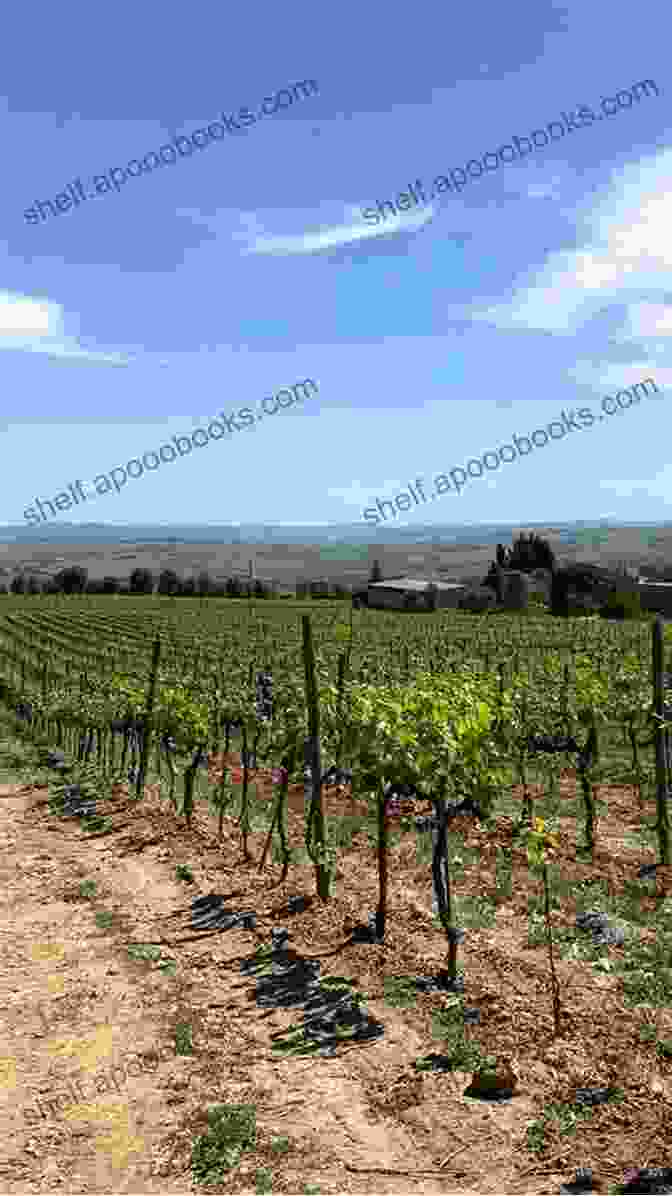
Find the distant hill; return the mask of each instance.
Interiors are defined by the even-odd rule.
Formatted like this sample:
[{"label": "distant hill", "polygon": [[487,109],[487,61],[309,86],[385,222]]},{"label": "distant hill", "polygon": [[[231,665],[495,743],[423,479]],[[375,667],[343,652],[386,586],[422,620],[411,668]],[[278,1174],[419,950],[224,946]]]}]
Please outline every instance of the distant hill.
[{"label": "distant hill", "polygon": [[672,527],[670,522],[641,524],[578,521],[566,523],[427,525],[415,524],[373,529],[362,522],[326,525],[236,524],[123,524],[50,522],[35,528],[22,525],[0,525],[0,544],[221,544],[225,545],[284,544],[334,546],[426,544],[495,545],[499,542],[509,543],[514,535],[524,531],[534,530],[564,544],[597,548],[608,541],[609,534],[628,528],[640,528],[643,542],[655,540],[655,531]]}]

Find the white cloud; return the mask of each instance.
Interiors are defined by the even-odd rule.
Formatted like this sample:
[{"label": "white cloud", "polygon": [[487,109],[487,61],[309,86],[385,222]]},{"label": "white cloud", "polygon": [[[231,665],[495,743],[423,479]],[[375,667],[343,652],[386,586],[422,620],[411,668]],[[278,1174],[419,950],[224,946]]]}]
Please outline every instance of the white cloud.
[{"label": "white cloud", "polygon": [[653,364],[650,360],[644,359],[639,362],[619,363],[608,363],[593,365],[587,362],[580,362],[567,372],[576,382],[593,388],[596,394],[601,396],[631,387],[634,384],[651,378],[660,389],[658,395],[647,387],[647,401],[660,401],[664,399],[668,401],[670,396],[667,392],[672,391],[672,367],[666,367]]},{"label": "white cloud", "polygon": [[[626,302],[633,293],[638,296],[631,316],[635,336],[668,330],[671,324],[667,316],[654,324],[650,310],[639,302],[642,290],[668,292],[672,257],[672,228],[669,217],[672,200],[672,150],[667,150],[649,159],[615,169],[597,204],[593,194],[576,209],[577,224],[581,216],[587,228],[586,244],[577,251],[551,253],[539,270],[530,272],[529,282],[520,286],[508,301],[483,308],[474,305],[467,318],[507,329],[525,328],[569,335],[575,334],[586,321],[608,305]],[[450,304],[448,314],[464,319],[466,308]],[[662,306],[651,302],[649,309]],[[644,322],[651,324],[644,334]]]},{"label": "white cloud", "polygon": [[234,234],[237,241],[249,241],[250,235],[254,236],[254,241],[242,250],[243,254],[282,254],[287,255],[311,253],[338,248],[345,245],[399,232],[413,231],[422,227],[431,221],[435,213],[434,205],[429,204],[420,208],[399,213],[393,217],[389,217],[379,226],[370,226],[361,223],[361,211],[353,206],[348,209],[349,223],[323,226],[318,231],[276,236],[266,234],[257,215],[246,214],[243,219],[247,227],[246,232]]},{"label": "white cloud", "polygon": [[[75,336],[67,335],[65,331],[65,320],[62,306],[42,298],[35,298],[7,291],[0,291],[0,350],[18,350],[33,353],[44,353],[52,357],[73,359],[114,366],[127,366],[137,359],[143,359],[143,355],[120,353],[105,353],[85,348]],[[158,364],[167,365],[162,359]]]},{"label": "white cloud", "polygon": [[634,337],[641,338],[659,335],[672,335],[672,305],[646,302],[632,305],[628,309],[626,326],[623,331],[624,337],[628,339]]}]

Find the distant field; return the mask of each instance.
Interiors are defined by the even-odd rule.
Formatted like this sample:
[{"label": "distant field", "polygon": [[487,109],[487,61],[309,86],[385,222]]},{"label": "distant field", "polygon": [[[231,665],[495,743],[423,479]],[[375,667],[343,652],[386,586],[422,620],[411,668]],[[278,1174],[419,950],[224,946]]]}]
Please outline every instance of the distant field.
[{"label": "distant field", "polygon": [[[8,579],[19,567],[45,578],[70,564],[86,568],[92,580],[108,575],[125,580],[134,568],[143,567],[158,573],[165,568],[174,569],[181,577],[207,569],[216,580],[246,575],[252,560],[257,578],[277,581],[281,588],[292,589],[297,581],[322,579],[347,585],[359,585],[367,579],[374,559],[380,562],[384,576],[439,574],[446,580],[481,580],[494,556],[493,544],[465,544],[353,544],[308,545],[155,544],[0,544],[0,579]],[[545,533],[560,562],[591,561],[609,566],[618,564],[622,560],[645,571],[647,567],[672,562],[672,528],[626,528],[606,531],[598,527],[577,533],[577,544],[567,544],[551,532]]]}]

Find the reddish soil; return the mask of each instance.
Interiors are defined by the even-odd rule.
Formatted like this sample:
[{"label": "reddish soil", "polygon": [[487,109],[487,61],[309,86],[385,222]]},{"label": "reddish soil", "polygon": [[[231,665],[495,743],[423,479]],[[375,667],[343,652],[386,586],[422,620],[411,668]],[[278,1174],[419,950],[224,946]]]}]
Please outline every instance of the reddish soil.
[{"label": "reddish soil", "polygon": [[[115,833],[92,838],[83,835],[75,819],[61,820],[48,813],[45,789],[0,788],[1,851],[0,1189],[4,1193],[133,1193],[169,1196],[200,1191],[190,1172],[191,1145],[206,1130],[205,1109],[216,1103],[253,1103],[257,1111],[257,1144],[212,1192],[255,1192],[255,1170],[270,1167],[274,1192],[303,1192],[305,1183],[319,1184],[321,1193],[553,1193],[581,1166],[591,1165],[602,1192],[631,1165],[664,1164],[672,1141],[672,1059],[659,1058],[638,1032],[644,1023],[655,1026],[659,1038],[672,1039],[672,1010],[624,1004],[620,976],[577,959],[555,961],[563,1015],[561,1037],[554,1037],[547,947],[528,947],[528,896],[540,893],[520,840],[513,844],[511,897],[502,897],[495,884],[496,845],[511,844],[511,819],[500,817],[487,833],[469,818],[459,822],[466,848],[477,849],[480,861],[455,882],[455,892],[498,899],[493,927],[467,929],[458,957],[465,970],[465,1004],[480,1008],[480,1024],[465,1027],[465,1036],[514,1072],[516,1089],[512,1100],[492,1105],[463,1096],[472,1072],[413,1072],[415,1058],[446,1048],[432,1033],[432,1017],[446,1005],[446,995],[419,993],[408,1008],[393,1007],[385,1001],[384,982],[391,977],[436,973],[446,962],[446,938],[432,921],[430,868],[416,861],[416,833],[406,832],[391,850],[388,920],[384,945],[346,943],[349,931],[377,907],[376,852],[362,832],[340,851],[329,903],[319,903],[312,864],[291,865],[287,883],[279,887],[280,865],[267,858],[263,875],[256,869],[267,834],[249,834],[250,862],[244,861],[237,823],[227,816],[220,844],[216,818],[198,803],[190,831],[157,788],[148,788],[139,806],[129,805],[125,787],[99,809],[110,814]],[[301,1019],[297,1009],[259,1010],[254,999],[254,981],[241,975],[237,962],[269,940],[273,926],[287,926],[290,946],[303,956],[321,956],[321,974],[353,978],[370,1014],[385,1025],[384,1035],[367,1043],[339,1046],[335,1057],[274,1058],[270,1035]],[[641,815],[630,789],[599,787],[610,812],[598,821],[594,862],[575,859],[575,818],[561,818],[562,847],[554,854],[564,880],[605,879],[616,894],[653,855],[624,841],[640,828]],[[625,1092],[623,1104],[599,1106],[566,1137],[553,1121],[541,1153],[530,1151],[525,1131],[554,1102],[571,1102],[575,1087],[616,1085]],[[257,927],[198,934],[188,926],[189,902],[213,890],[226,896],[232,908],[256,910]],[[176,965],[175,976],[127,954],[129,943],[155,943]],[[291,787],[288,818],[290,845],[303,845],[303,788]],[[326,792],[327,820],[367,808],[333,789]],[[181,1022],[193,1026],[193,1055],[176,1055],[175,1030]],[[553,929],[572,925],[577,906],[570,895],[552,915]],[[281,913],[289,895],[313,898],[301,914]],[[178,863],[192,867],[194,885],[175,879]],[[270,1149],[273,1136],[287,1136],[290,1148],[282,1155]],[[575,798],[575,779],[565,775],[560,797]],[[664,898],[662,873],[658,893],[645,898],[654,913]],[[96,896],[82,899],[77,886],[93,878]],[[259,773],[257,793],[271,799],[269,777]],[[100,929],[93,915],[106,910],[112,925]],[[77,1098],[67,1096],[69,1078],[83,1084]],[[606,959],[617,960],[627,947],[607,947]]]}]

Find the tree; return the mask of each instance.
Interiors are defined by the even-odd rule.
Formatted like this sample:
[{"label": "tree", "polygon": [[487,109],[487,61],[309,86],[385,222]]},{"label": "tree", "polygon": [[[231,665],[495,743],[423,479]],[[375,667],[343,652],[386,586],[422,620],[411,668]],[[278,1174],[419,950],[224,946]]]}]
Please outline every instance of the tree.
[{"label": "tree", "polygon": [[434,612],[437,610],[438,604],[439,589],[435,582],[431,581],[427,583],[426,590],[426,598],[428,609]]},{"label": "tree", "polygon": [[504,598],[504,586],[502,566],[493,561],[490,566],[488,573],[481,583],[482,587],[488,587],[494,591],[498,603],[502,603]]},{"label": "tree", "polygon": [[[605,569],[589,563],[575,563],[554,571],[551,592],[551,614],[566,618],[577,609],[582,610],[591,608],[596,591],[608,584],[611,590],[618,584],[616,576]],[[573,600],[571,594],[572,590],[577,597]]]},{"label": "tree", "polygon": [[379,560],[374,560],[369,580],[370,583],[375,583],[383,580],[383,575]]},{"label": "tree", "polygon": [[555,555],[547,540],[535,533],[531,533],[526,537],[524,533],[515,540],[512,548],[507,555],[506,568],[526,572],[531,572],[535,569],[542,568],[553,571],[555,566]]},{"label": "tree", "polygon": [[206,569],[199,572],[196,586],[199,597],[203,597],[208,595],[214,593],[215,589],[214,583],[208,571]]},{"label": "tree", "polygon": [[116,594],[119,590],[119,582],[117,578],[108,575],[103,578],[103,594]]},{"label": "tree", "polygon": [[226,590],[227,596],[234,598],[242,597],[242,585],[239,578],[233,577],[226,580]]},{"label": "tree", "polygon": [[310,583],[310,595],[312,599],[329,598],[329,583],[325,580],[317,580]]},{"label": "tree", "polygon": [[80,594],[84,592],[87,584],[88,574],[87,570],[78,566],[72,566],[59,571],[55,576],[54,581],[59,591],[65,594]]},{"label": "tree", "polygon": [[27,582],[27,593],[33,595],[41,594],[42,590],[40,582],[34,575],[30,575]]},{"label": "tree", "polygon": [[196,587],[195,579],[191,576],[183,580],[180,584],[178,592],[178,595],[184,597],[192,597],[195,595]]},{"label": "tree", "polygon": [[17,595],[22,595],[26,593],[27,584],[25,574],[21,572],[13,578],[10,584],[10,593]]},{"label": "tree", "polygon": [[154,577],[152,571],[142,568],[135,568],[130,575],[128,591],[131,594],[153,594],[154,588]]},{"label": "tree", "polygon": [[164,569],[160,574],[157,589],[157,594],[174,596],[180,592],[180,580],[176,572],[171,569]]},{"label": "tree", "polygon": [[641,604],[640,592],[616,587],[607,596],[599,611],[601,617],[621,620],[628,619],[641,619],[643,614]]},{"label": "tree", "polygon": [[555,568],[555,556],[548,542],[542,537],[534,533],[527,536],[523,533],[514,542],[512,548],[507,551],[501,543],[497,545],[496,560],[492,561],[487,575],[480,584],[494,590],[500,604],[504,599],[504,584],[502,569],[531,573],[537,569],[546,569],[553,572]]}]

